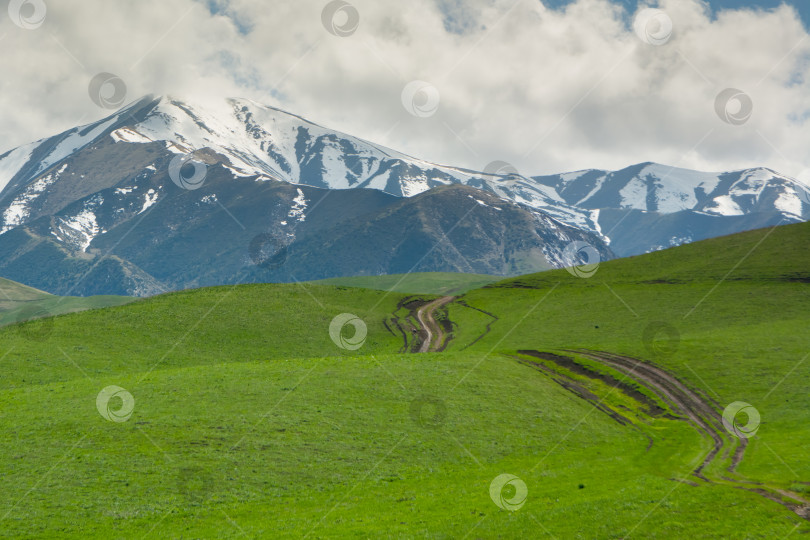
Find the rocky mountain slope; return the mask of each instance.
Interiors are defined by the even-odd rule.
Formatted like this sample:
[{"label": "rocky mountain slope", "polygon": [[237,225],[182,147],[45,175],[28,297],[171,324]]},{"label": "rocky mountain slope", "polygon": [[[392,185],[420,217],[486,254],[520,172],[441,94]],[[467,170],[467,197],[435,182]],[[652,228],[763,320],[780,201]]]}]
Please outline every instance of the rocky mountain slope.
[{"label": "rocky mountain slope", "polygon": [[[206,163],[206,179],[197,189],[184,189],[174,183],[169,172],[175,156],[156,142],[125,151],[120,168],[89,181],[83,159],[114,164],[122,147],[111,139],[104,140],[42,174],[54,181],[27,205],[26,221],[0,234],[0,274],[51,292],[75,295],[108,294],[150,295],[170,290],[231,283],[308,280],[348,275],[369,275],[423,271],[455,271],[507,275],[561,266],[566,247],[575,240],[595,245],[604,259],[614,256],[599,236],[562,224],[540,211],[461,185],[442,186],[407,199],[371,189],[333,190],[279,181],[259,176],[234,176],[227,161],[212,152],[197,152],[194,158]],[[124,159],[134,159],[137,152],[151,164],[141,170],[127,170]]]},{"label": "rocky mountain slope", "polygon": [[601,231],[611,239],[611,247],[620,256],[633,255],[695,241],[756,228],[810,220],[810,189],[803,184],[769,169],[760,168],[720,173],[706,173],[649,163],[643,163],[618,171],[591,170],[533,178],[541,184],[553,188],[565,202],[580,209],[599,211],[597,221]]},{"label": "rocky mountain slope", "polygon": [[204,108],[167,97],[145,97],[97,122],[10,151],[0,157],[0,275],[58,294],[148,294],[181,288],[248,281],[288,281],[343,276],[418,271],[459,271],[508,275],[562,266],[564,249],[574,240],[591,244],[604,257],[637,254],[708,237],[774,224],[800,221],[810,217],[810,189],[765,168],[712,175],[646,163],[616,172],[594,170],[532,178],[502,167],[499,172],[480,172],[429,163],[317,125],[297,116],[247,100],[231,99]]}]

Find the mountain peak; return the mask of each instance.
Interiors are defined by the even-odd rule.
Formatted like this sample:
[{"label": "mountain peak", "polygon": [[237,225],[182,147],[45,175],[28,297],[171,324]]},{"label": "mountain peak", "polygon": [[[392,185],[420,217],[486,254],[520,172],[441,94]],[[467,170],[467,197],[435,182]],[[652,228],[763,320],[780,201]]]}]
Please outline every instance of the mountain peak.
[{"label": "mountain peak", "polygon": [[[667,215],[680,225],[658,230],[645,245],[632,244],[633,253],[691,240],[719,229],[717,225],[689,225],[687,234],[678,228],[696,215],[729,218],[729,233],[782,220],[795,221],[810,216],[810,189],[771,170],[762,168],[720,173],[694,171],[647,161],[616,171],[589,169],[576,172],[530,178],[519,174],[497,175],[427,162],[335,130],[328,129],[289,112],[239,96],[198,105],[171,95],[149,95],[139,98],[104,119],[19,148],[0,157],[0,234],[54,210],[64,198],[111,188],[137,192],[141,211],[174,186],[188,187],[168,175],[169,165],[179,154],[205,155],[210,178],[203,181],[230,181],[243,187],[247,182],[266,183],[271,180],[331,190],[370,189],[398,197],[412,197],[439,187],[438,195],[457,193],[496,207],[498,200],[513,202],[545,214],[560,223],[586,231],[606,240],[626,213],[643,212],[657,219]],[[83,232],[81,247],[88,248],[99,232],[92,228]],[[134,189],[154,177],[163,179],[144,194]],[[611,244],[617,253],[624,254],[621,239]],[[84,218],[70,216],[77,223]]]}]

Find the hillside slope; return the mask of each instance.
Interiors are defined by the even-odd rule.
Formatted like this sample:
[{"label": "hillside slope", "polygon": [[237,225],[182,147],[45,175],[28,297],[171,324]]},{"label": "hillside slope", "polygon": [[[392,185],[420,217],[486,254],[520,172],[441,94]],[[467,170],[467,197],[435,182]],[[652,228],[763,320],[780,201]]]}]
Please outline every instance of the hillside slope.
[{"label": "hillside slope", "polygon": [[645,255],[612,260],[601,264],[593,279],[571,280],[568,272],[564,270],[539,273],[504,280],[487,287],[507,288],[512,287],[543,287],[556,282],[566,286],[588,287],[598,283],[668,283],[687,282],[691,283],[716,282],[724,278],[728,281],[754,281],[798,283],[810,281],[810,253],[807,248],[810,243],[810,222],[765,228],[702,241]]},{"label": "hillside slope", "polygon": [[587,280],[566,271],[552,271],[503,281],[469,292],[450,307],[448,316],[459,328],[449,349],[473,354],[494,351],[540,350],[569,356],[571,351],[603,351],[647,362],[671,372],[713,406],[718,415],[736,401],[751,405],[761,416],[760,429],[748,443],[744,458],[733,473],[748,481],[806,495],[810,469],[798,449],[810,444],[810,401],[804,387],[809,374],[810,335],[805,331],[810,323],[810,256],[806,249],[810,242],[810,224],[803,223],[748,232],[696,243],[656,253],[606,262]]},{"label": "hillside slope", "polygon": [[[810,531],[803,518],[757,493],[694,478],[692,471],[713,447],[667,403],[636,389],[600,382],[589,388],[640,425],[622,423],[557,382],[558,377],[515,360],[519,350],[590,349],[628,355],[668,369],[719,410],[735,400],[753,404],[763,416],[759,433],[751,440],[734,476],[796,492],[808,491],[810,468],[802,450],[810,443],[807,391],[810,311],[806,281],[808,224],[732,236],[634,258],[603,263],[591,279],[576,278],[565,270],[540,273],[470,291],[448,306],[454,336],[447,353],[403,356],[401,336],[392,327],[429,299],[374,290],[304,284],[219,287],[163,295],[124,306],[56,317],[45,340],[30,339],[43,320],[0,331],[5,373],[0,385],[0,468],[9,486],[0,498],[0,523],[10,536],[83,537],[112,532],[119,536],[276,537],[439,536],[523,537],[538,530],[557,537],[712,538],[738,536],[742,522],[749,537],[778,537]],[[510,508],[517,490],[491,493],[493,482],[509,473],[526,486],[526,499]],[[357,350],[351,323],[330,333],[330,324],[344,312],[362,319],[368,331]],[[103,389],[115,385],[119,396],[105,408],[97,404]]]},{"label": "hillside slope", "polygon": [[73,297],[59,297],[7,279],[0,278],[0,326],[46,317],[109,306],[123,305],[135,299],[127,297],[113,296]]},{"label": "hillside slope", "polygon": [[374,289],[412,294],[433,294],[437,295],[458,294],[498,281],[496,276],[459,273],[410,273],[410,274],[375,276],[363,276],[340,278],[335,278],[314,282],[315,284]]}]

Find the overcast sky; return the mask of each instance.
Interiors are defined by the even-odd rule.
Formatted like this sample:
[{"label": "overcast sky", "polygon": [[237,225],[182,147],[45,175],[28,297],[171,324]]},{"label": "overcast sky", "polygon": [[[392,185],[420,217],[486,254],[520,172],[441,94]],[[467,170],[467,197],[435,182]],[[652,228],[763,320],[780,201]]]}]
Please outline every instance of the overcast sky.
[{"label": "overcast sky", "polygon": [[[352,0],[341,8],[327,0],[10,0],[0,0],[0,89],[0,152],[110,114],[89,99],[88,84],[99,71],[117,74],[127,85],[127,102],[152,92],[200,102],[231,96],[246,97],[293,112],[321,124],[433,161],[481,170],[494,159],[510,162],[523,174],[540,174],[587,168],[619,168],[646,160],[706,170],[727,170],[761,165],[810,180],[810,38],[799,11],[776,2],[721,1],[711,6],[698,0],[666,0],[639,4],[663,10],[638,14],[637,0],[475,0]],[[727,9],[722,6],[767,6]]]}]

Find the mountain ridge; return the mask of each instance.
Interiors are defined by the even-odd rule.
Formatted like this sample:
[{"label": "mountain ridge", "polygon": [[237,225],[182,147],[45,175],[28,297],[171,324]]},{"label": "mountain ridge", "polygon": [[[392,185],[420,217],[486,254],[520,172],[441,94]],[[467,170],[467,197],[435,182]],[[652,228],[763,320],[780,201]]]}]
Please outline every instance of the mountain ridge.
[{"label": "mountain ridge", "polygon": [[505,275],[560,266],[571,240],[594,245],[604,259],[614,256],[598,236],[557,222],[543,213],[463,185],[452,185],[404,199],[373,189],[331,190],[251,177],[233,178],[228,168],[216,162],[209,166],[205,185],[195,190],[182,190],[168,178],[167,163],[172,157],[164,155],[155,170],[139,175],[131,186],[112,185],[73,202],[55,214],[43,215],[0,236],[0,271],[3,275],[58,294],[124,294],[147,296],[171,290],[234,283],[311,280],[350,275],[370,275],[424,271],[467,271]]},{"label": "mountain ridge", "polygon": [[[168,96],[149,95],[131,103],[105,119],[64,132],[55,138],[63,139],[57,143],[46,138],[0,155],[0,201],[8,197],[11,186],[23,182],[63,159],[66,149],[80,150],[100,137],[110,135],[117,143],[142,144],[161,143],[174,153],[185,153],[206,148],[225,157],[236,176],[265,176],[278,180],[334,189],[365,187],[381,190],[396,196],[410,196],[446,183],[463,183],[547,212],[563,222],[601,234],[593,212],[602,208],[640,208],[636,201],[583,205],[584,199],[573,199],[569,194],[583,189],[592,180],[626,178],[629,172],[655,167],[654,178],[661,181],[673,176],[663,192],[675,189],[685,176],[698,180],[748,172],[764,172],[799,191],[789,206],[792,215],[806,219],[810,216],[810,198],[810,189],[797,181],[766,168],[758,168],[716,173],[693,171],[647,162],[630,166],[618,171],[592,169],[541,176],[522,176],[508,169],[495,172],[477,172],[470,169],[427,162],[369,141],[326,128],[301,116],[243,98],[226,98],[213,113]],[[22,155],[33,146],[40,158],[39,165],[14,168],[26,156],[9,154],[22,150]],[[643,208],[648,211],[660,211],[660,203]],[[712,213],[724,216],[721,201]],[[676,210],[700,210],[680,204]],[[4,219],[4,227],[18,223]],[[677,197],[689,196],[677,190]]]},{"label": "mountain ridge", "polygon": [[[10,277],[54,293],[68,294],[70,281],[88,274],[91,286],[71,285],[84,294],[154,294],[163,290],[234,282],[235,276],[253,281],[311,279],[417,271],[461,271],[505,276],[563,266],[566,244],[576,240],[592,245],[602,258],[639,254],[710,237],[810,218],[810,190],[789,178],[763,168],[724,173],[703,173],[645,162],[619,171],[590,170],[528,178],[503,167],[498,172],[482,172],[426,162],[358,138],[334,131],[286,111],[240,98],[229,98],[210,110],[166,96],[145,96],[100,120],[9,151],[0,157],[0,272]],[[250,268],[250,246],[258,237],[261,251],[277,251],[288,271]],[[442,245],[458,224],[435,219],[443,213],[464,221],[476,204],[481,211],[460,227],[479,239],[480,246],[459,235],[448,246]],[[345,251],[369,249],[366,259],[328,252],[327,247],[340,243]],[[169,247],[190,261],[184,277],[179,260]],[[401,242],[410,242],[398,258],[390,256]],[[390,230],[414,232],[399,239]],[[426,257],[431,265],[419,267],[419,261]],[[186,181],[201,172],[193,186]],[[39,264],[33,272],[22,264]],[[415,223],[427,232],[420,237]]]}]

